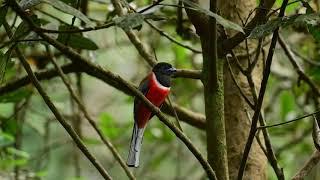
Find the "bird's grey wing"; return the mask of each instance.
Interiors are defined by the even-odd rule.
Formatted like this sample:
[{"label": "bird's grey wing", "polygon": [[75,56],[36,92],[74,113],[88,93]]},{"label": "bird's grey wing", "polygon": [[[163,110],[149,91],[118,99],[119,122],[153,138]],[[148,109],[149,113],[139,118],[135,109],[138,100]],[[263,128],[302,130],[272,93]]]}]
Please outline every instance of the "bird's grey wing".
[{"label": "bird's grey wing", "polygon": [[[148,77],[150,76],[147,76],[140,84],[138,88],[139,92],[140,90],[142,94],[146,95],[148,93],[149,87],[149,79]],[[138,107],[141,101],[140,102],[139,98],[135,97],[134,102],[134,120],[136,121],[138,110]]]}]

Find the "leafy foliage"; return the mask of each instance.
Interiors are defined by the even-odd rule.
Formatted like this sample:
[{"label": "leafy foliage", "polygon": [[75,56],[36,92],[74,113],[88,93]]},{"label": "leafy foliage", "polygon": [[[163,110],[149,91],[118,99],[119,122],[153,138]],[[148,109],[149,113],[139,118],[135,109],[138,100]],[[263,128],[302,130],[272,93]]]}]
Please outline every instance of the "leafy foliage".
[{"label": "leafy foliage", "polygon": [[10,93],[7,94],[0,97],[0,103],[17,102],[18,102],[28,97],[32,94],[32,90],[28,88],[22,88],[14,92]]},{"label": "leafy foliage", "polygon": [[227,29],[232,29],[241,32],[245,33],[244,32],[242,28],[242,27],[237,24],[230,21],[222,17],[217,14],[210,11],[201,7],[193,2],[189,0],[183,0],[181,1],[190,6],[192,10],[193,9],[197,11],[212,17],[216,19],[217,23],[221,25]]},{"label": "leafy foliage", "polygon": [[[81,49],[94,50],[98,49],[98,46],[91,40],[85,37],[84,37],[80,34],[76,34],[60,33],[57,39],[57,40],[61,42],[61,43],[68,44],[72,47],[77,49]],[[69,26],[61,26],[60,25],[59,30],[64,30],[77,29],[77,28]]]},{"label": "leafy foliage", "polygon": [[[24,84],[29,78],[19,79],[26,75],[12,47],[18,47],[26,58],[32,57],[37,62],[44,61],[49,63],[43,69],[33,65],[33,61],[28,61],[34,71],[42,71],[48,73],[41,80],[41,84],[68,123],[74,128],[91,151],[115,179],[128,179],[119,166],[89,125],[59,78],[51,78],[53,71],[45,45],[49,45],[29,29],[28,24],[15,14],[14,10],[3,5],[0,8],[0,70],[1,74],[0,97],[0,174],[9,177],[18,169],[20,174],[48,180],[65,179],[93,179],[98,176],[57,122],[39,95],[34,91],[31,83],[10,93],[3,93],[3,86],[13,88],[11,83]],[[181,24],[177,19],[177,8],[167,7],[173,4],[165,4],[154,6],[151,14],[133,12],[129,10],[126,15],[119,17],[111,4],[103,0],[88,1],[87,8],[81,3],[77,9],[78,0],[20,0],[19,4],[39,27],[51,30],[78,30],[88,27],[94,27],[99,29],[84,33],[45,33],[68,47],[73,48],[80,54],[103,68],[116,72],[135,84],[139,83],[150,69],[142,59],[128,39],[122,31],[134,30],[141,41],[153,48],[158,60],[169,62],[179,69],[187,69],[202,70],[202,55],[176,44],[144,23],[145,19],[152,19],[154,24],[161,29],[173,39],[196,49],[200,49],[199,39],[184,12]],[[64,70],[70,81],[71,86],[79,93],[91,115],[96,121],[104,136],[109,138],[122,157],[126,158],[132,130],[132,111],[133,97],[129,97],[83,73],[78,73],[82,67],[76,63],[72,67],[68,65]],[[316,7],[313,1],[293,2],[286,10],[287,17],[272,19],[254,29],[248,38],[260,39],[270,34],[278,27],[286,28],[281,31],[283,37],[287,39],[300,67],[318,88],[320,81],[320,57],[320,23],[319,14],[310,7]],[[171,179],[176,178],[203,179],[203,172],[201,168],[176,138],[172,132],[154,117],[150,122],[145,132],[142,157],[143,166],[133,172],[138,179]],[[314,103],[315,98],[308,84],[303,81],[292,67],[281,49],[277,45],[267,92],[264,103],[265,109],[264,116],[268,125],[284,122],[297,116],[311,112],[318,108]],[[319,144],[319,122],[310,118],[286,125],[268,129],[270,134],[273,147],[280,165],[288,177],[296,173],[302,163]],[[171,97],[174,102],[192,111],[203,114],[205,110],[203,99],[203,86],[200,80],[176,78],[172,81]],[[185,6],[208,17],[215,18],[220,25],[227,29],[240,32],[244,31],[241,26],[203,8],[189,0],[182,0]],[[206,153],[205,135],[202,131],[183,123],[184,131],[204,154]],[[241,62],[252,61],[257,51],[250,43],[257,41],[248,39],[250,56],[240,49],[235,52]],[[67,57],[51,46],[52,54],[61,66],[69,62]],[[130,6],[138,9],[150,6],[151,1],[139,0],[130,2]],[[14,38],[11,42],[2,26],[6,19],[14,34]],[[179,24],[188,36],[187,41],[176,32]],[[100,29],[109,22],[120,28]],[[280,7],[282,0],[277,0],[272,10]],[[247,108],[233,110],[242,112],[251,115]],[[276,179],[271,170],[268,174],[268,179]],[[66,73],[76,67],[77,75]],[[232,108],[239,108],[238,102],[232,102]],[[264,41],[262,55],[268,47]],[[128,2],[122,1],[125,9]],[[306,14],[296,14],[302,12],[306,8]],[[76,20],[71,26],[73,15]],[[311,132],[313,132],[313,144],[311,140]],[[239,69],[234,69],[237,76]],[[292,163],[293,159],[300,163]]]},{"label": "leafy foliage", "polygon": [[144,21],[144,15],[143,15],[139,13],[133,13],[120,17],[118,17],[113,20],[117,26],[118,26],[126,31],[133,29],[137,29],[140,30]]},{"label": "leafy foliage", "polygon": [[13,136],[9,134],[4,132],[0,132],[0,149],[7,146],[12,145],[14,142],[14,138]]},{"label": "leafy foliage", "polygon": [[0,27],[1,27],[5,19],[8,9],[8,7],[7,6],[4,6],[0,7]]},{"label": "leafy foliage", "polygon": [[314,26],[318,25],[320,22],[320,18],[319,14],[315,13],[311,13],[313,14],[302,14],[290,16],[291,17],[278,18],[268,21],[266,24],[260,25],[253,29],[251,33],[248,38],[258,39],[266,36],[271,34],[276,28],[281,27],[285,27],[297,24],[301,25],[305,25],[313,27]]}]

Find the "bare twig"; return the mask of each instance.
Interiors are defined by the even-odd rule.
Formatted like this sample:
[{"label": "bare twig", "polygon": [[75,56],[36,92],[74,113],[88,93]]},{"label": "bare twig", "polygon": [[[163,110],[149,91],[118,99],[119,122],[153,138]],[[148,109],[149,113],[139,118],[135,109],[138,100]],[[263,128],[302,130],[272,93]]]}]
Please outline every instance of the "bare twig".
[{"label": "bare twig", "polygon": [[[282,168],[279,165],[273,149],[272,146],[269,133],[268,133],[267,129],[262,129],[262,132],[264,139],[266,150],[266,154],[267,158],[271,165],[278,179],[284,179],[284,176]],[[248,67],[246,71],[248,73],[244,75],[246,76],[251,92],[252,96],[253,96],[254,104],[256,106],[258,99],[256,90],[254,82],[252,76],[252,72],[255,66],[258,61],[262,44],[262,39],[260,39],[258,45],[257,49],[258,49],[256,53],[255,58],[252,63],[250,63],[249,62]],[[266,123],[263,116],[261,112],[260,113],[259,118],[259,122],[261,126],[264,126]],[[247,60],[250,61],[250,59]]]},{"label": "bare twig", "polygon": [[303,180],[311,171],[319,162],[320,160],[320,151],[318,151],[316,150],[312,155],[308,161],[304,165],[297,173],[292,179],[293,180]]},{"label": "bare twig", "polygon": [[[242,180],[243,177],[246,164],[250,151],[257,129],[257,125],[260,115],[262,105],[267,85],[268,79],[270,74],[270,70],[272,62],[275,47],[278,39],[279,33],[278,34],[279,28],[278,28],[274,31],[266,62],[266,65],[261,84],[261,86],[258,98],[256,105],[254,114],[252,119],[252,123],[249,134],[248,138],[244,151],[240,165],[240,167],[238,173],[238,180]],[[279,17],[283,17],[284,15],[286,6],[288,2],[288,0],[283,0],[283,1],[279,15]],[[284,177],[281,178],[284,179]]]},{"label": "bare twig", "polygon": [[298,117],[288,121],[276,124],[263,126],[257,127],[257,129],[270,128],[280,126],[291,123],[304,119],[304,118],[312,116],[318,113],[320,113],[320,110],[317,110],[317,111],[304,115],[300,117]]},{"label": "bare twig", "polygon": [[286,44],[281,36],[279,36],[279,40],[278,38],[280,44],[288,58],[291,63],[298,74],[301,80],[305,81],[310,87],[311,88],[313,93],[317,96],[320,97],[320,92],[316,85],[314,83],[303,71],[299,66],[297,63],[295,58],[293,54],[287,44]]},{"label": "bare twig", "polygon": [[253,103],[251,102],[247,96],[246,96],[238,83],[232,70],[232,68],[229,61],[228,57],[226,57],[227,62],[228,66],[228,69],[231,75],[232,80],[238,89],[241,95],[250,107],[253,109],[254,107]]},{"label": "bare twig", "polygon": [[234,36],[223,41],[224,42],[219,45],[219,55],[222,56],[227,53],[242,42],[251,32],[259,23],[263,23],[266,19],[266,17],[268,13],[273,5],[275,1],[276,0],[263,0],[265,1],[260,1],[259,7],[257,9],[255,15],[249,23],[247,23],[246,27],[243,28],[245,32],[245,34],[244,34],[240,32],[235,35]]},{"label": "bare twig", "polygon": [[[109,80],[107,75],[104,70],[93,64],[86,64],[80,65],[85,62],[77,62],[77,64],[67,64],[61,67],[61,68],[65,74],[71,73],[84,72],[91,76],[101,80],[119,90],[124,93],[132,96],[133,94],[124,87],[117,84]],[[180,106],[174,103],[173,102],[173,106],[178,115],[179,119],[193,126],[201,129],[205,129],[205,116],[199,113],[196,113]],[[29,84],[31,80],[26,76],[25,76],[0,86],[0,95],[12,92],[20,88]],[[59,76],[58,72],[54,69],[50,69],[46,71],[35,72],[36,77],[40,80],[48,80],[55,77]],[[161,109],[167,114],[174,116],[174,113],[170,107],[167,101]]]},{"label": "bare twig", "polygon": [[[111,72],[105,69],[103,70],[107,79],[108,78],[110,83],[115,84],[117,87],[122,86],[124,87],[138,98],[149,108],[151,112],[158,116],[161,121],[170,128],[175,135],[182,141],[198,160],[207,174],[210,179],[216,179],[215,173],[212,169],[209,164],[199,151],[193,144],[187,136],[183,133],[166,118],[157,107],[152,104],[137,88],[133,86],[118,75]],[[87,67],[82,68],[89,68],[93,64],[87,60],[80,55],[64,45],[41,32],[36,32],[37,34],[64,54],[72,61],[76,63],[82,62],[86,64]],[[28,23],[31,29],[35,28],[37,26],[33,22],[25,13],[19,6],[15,1],[6,0],[11,8],[23,19]],[[80,65],[84,67],[84,64]],[[98,69],[101,68],[97,66]],[[95,71],[95,69],[90,69]]]},{"label": "bare twig", "polygon": [[67,88],[72,97],[75,101],[83,113],[85,117],[88,121],[89,123],[95,130],[103,142],[108,148],[119,163],[129,178],[133,180],[134,179],[135,179],[134,175],[132,174],[126,165],[125,161],[122,158],[116,149],[107,137],[104,136],[102,132],[99,128],[95,122],[91,117],[85,106],[81,101],[80,99],[71,86],[71,85],[62,70],[53,57],[52,54],[48,48],[48,50],[50,55],[50,59],[52,63],[57,70],[63,82]]},{"label": "bare twig", "polygon": [[200,50],[194,49],[193,47],[183,44],[169,35],[169,34],[157,27],[147,20],[146,21],[146,22],[149,26],[155,30],[161,35],[165,37],[172,42],[178,45],[191,51],[195,53],[202,53],[202,51]]},{"label": "bare twig", "polygon": [[[31,81],[34,85],[45,102],[57,119],[74,141],[79,148],[83,153],[96,168],[100,173],[103,177],[105,179],[112,179],[110,175],[107,172],[97,160],[89,151],[82,141],[71,126],[68,124],[60,113],[51,100],[40,84],[40,83],[37,79],[30,66],[21,52],[18,48],[15,48],[15,51],[20,61],[27,72],[28,75]],[[4,26],[11,39],[13,35],[9,26],[5,21]],[[6,2],[11,3],[19,7],[20,11],[21,10],[17,3],[13,1]]]}]

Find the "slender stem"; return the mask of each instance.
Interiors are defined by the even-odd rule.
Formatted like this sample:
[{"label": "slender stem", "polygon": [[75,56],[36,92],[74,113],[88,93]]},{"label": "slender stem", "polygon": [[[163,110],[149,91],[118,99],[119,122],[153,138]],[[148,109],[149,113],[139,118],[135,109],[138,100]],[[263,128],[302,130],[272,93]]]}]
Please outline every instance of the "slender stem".
[{"label": "slender stem", "polygon": [[296,60],[294,55],[290,49],[290,48],[285,42],[281,36],[280,35],[279,39],[278,39],[281,46],[288,58],[298,75],[299,75],[300,79],[304,80],[310,87],[312,91],[316,96],[320,97],[320,92],[318,88],[314,82],[305,74],[298,64]]},{"label": "slender stem", "polygon": [[[259,119],[264,96],[266,89],[269,76],[275,48],[278,39],[279,33],[278,34],[279,28],[277,28],[274,32],[272,38],[270,47],[266,62],[266,66],[264,72],[260,90],[258,98],[256,105],[254,114],[252,119],[252,123],[247,141],[241,161],[240,166],[238,173],[238,180],[242,180],[244,173],[246,165],[247,160],[249,155],[252,144],[257,130],[257,124]],[[279,15],[279,17],[283,17],[284,15],[286,6],[288,2],[288,0],[283,0],[283,1]]]},{"label": "slender stem", "polygon": [[320,110],[304,115],[300,117],[298,117],[288,121],[276,124],[263,126],[257,127],[257,129],[271,128],[274,127],[281,126],[287,124],[288,124],[304,119],[304,118],[312,116],[318,113],[320,113]]},{"label": "slender stem", "polygon": [[[108,173],[97,160],[89,151],[87,147],[84,144],[75,131],[65,120],[61,114],[53,103],[48,95],[42,87],[39,82],[25,58],[19,49],[20,48],[15,48],[15,52],[16,52],[18,58],[22,64],[26,71],[31,81],[45,102],[56,118],[65,129],[67,132],[71,137],[78,147],[89,160],[96,168],[100,173],[103,177],[105,179],[111,180],[112,179],[110,175]],[[9,26],[7,22],[6,23],[5,21],[4,26],[10,38],[12,38],[13,35]],[[10,1],[10,3],[13,2],[18,6],[15,1]]]},{"label": "slender stem", "polygon": [[318,151],[316,150],[312,155],[310,158],[297,173],[292,179],[293,180],[301,180],[305,179],[305,178],[310,172],[320,161],[320,151]]},{"label": "slender stem", "polygon": [[134,180],[135,178],[126,165],[124,160],[122,158],[119,153],[109,139],[103,135],[102,131],[100,130],[98,126],[90,115],[85,106],[79,97],[73,89],[65,74],[63,72],[61,68],[57,63],[55,59],[53,58],[52,53],[49,52],[50,56],[50,58],[49,58],[54,66],[57,70],[63,82],[67,88],[72,97],[75,101],[78,106],[83,113],[86,119],[87,119],[89,123],[95,130],[103,142],[108,148],[119,163],[129,178],[130,179]]},{"label": "slender stem", "polygon": [[[123,86],[120,86],[112,81],[109,80],[107,75],[105,71],[98,66],[94,64],[88,64],[84,61],[78,61],[77,64],[70,63],[65,65],[61,66],[61,68],[65,74],[74,73],[85,73],[90,76],[98,79],[106,83],[120,91],[128,95],[133,96],[133,93],[127,90],[127,88]],[[197,113],[173,103],[173,106],[178,115],[179,119],[193,126],[202,130],[205,129],[205,116],[199,113]],[[28,76],[24,76],[0,86],[0,95],[6,94],[17,90],[20,88],[29,84],[30,80]],[[58,72],[54,69],[49,69],[45,71],[34,72],[38,80],[48,80],[53,78],[59,76]],[[161,109],[167,114],[174,116],[174,112],[173,112],[171,107],[167,101]]]},{"label": "slender stem", "polygon": [[[200,163],[207,174],[209,178],[214,180],[217,179],[215,173],[209,164],[205,159],[197,148],[193,144],[187,136],[182,132],[163,115],[160,110],[149,101],[138,89],[122,78],[118,75],[111,72],[105,69],[104,70],[104,75],[108,82],[113,84],[117,87],[122,86],[126,88],[131,94],[133,94],[147,106],[153,114],[157,115],[158,118],[180,139],[193,154],[197,159]],[[81,67],[87,69],[94,65],[90,62],[84,58],[76,52],[65,46],[61,43],[51,38],[43,33],[35,31],[37,34],[64,54],[72,61],[77,64],[81,64]],[[35,28],[37,26],[33,22],[25,13],[19,6],[15,1],[7,0],[8,5],[24,20],[28,23],[31,29]],[[102,69],[100,66],[96,66],[97,69]],[[119,2],[116,4],[121,6]],[[91,70],[95,71],[97,70],[92,69]]]}]

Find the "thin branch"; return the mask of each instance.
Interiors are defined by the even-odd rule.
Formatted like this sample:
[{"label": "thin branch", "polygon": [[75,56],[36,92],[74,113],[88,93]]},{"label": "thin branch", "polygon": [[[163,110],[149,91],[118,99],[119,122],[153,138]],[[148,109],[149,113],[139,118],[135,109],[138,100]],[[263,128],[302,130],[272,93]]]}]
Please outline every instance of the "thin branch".
[{"label": "thin branch", "polygon": [[[142,43],[138,36],[131,30],[127,30],[129,31],[125,31],[125,32],[127,35],[132,44],[133,44],[141,56],[146,60],[148,64],[152,67],[156,64],[156,60],[153,57],[148,51],[146,46]],[[115,11],[120,17],[124,15],[125,15],[120,1],[118,0],[111,0],[112,3],[115,9]]]},{"label": "thin branch", "polygon": [[61,30],[56,30],[40,28],[36,28],[33,30],[38,31],[45,33],[54,33],[58,34],[65,33],[79,33],[83,32],[94,31],[108,28],[116,25],[115,24],[112,20],[111,22],[108,22],[102,25],[101,25],[94,27],[89,27],[81,29],[77,29]]},{"label": "thin branch", "polygon": [[246,37],[250,35],[251,31],[259,24],[264,22],[268,13],[275,2],[275,0],[263,0],[265,1],[260,1],[259,7],[258,7],[254,17],[252,19],[244,28],[245,34],[244,34],[240,32],[235,35],[232,37],[225,40],[221,43],[219,45],[219,55],[222,56],[223,56],[231,50],[242,42]]},{"label": "thin branch", "polygon": [[[118,90],[128,95],[134,95],[124,87],[114,83],[108,79],[108,76],[103,69],[100,68],[93,64],[84,64],[80,66],[80,64],[84,62],[79,62],[76,64],[71,63],[62,66],[61,68],[65,74],[72,73],[84,72],[91,76],[96,78],[112,86]],[[179,119],[193,126],[201,129],[205,129],[205,119],[204,115],[189,110],[178,105],[173,102],[173,106],[178,114]],[[31,80],[26,76],[25,76],[0,86],[0,95],[12,92],[20,88],[29,84]],[[58,72],[54,69],[50,69],[46,71],[35,72],[36,77],[40,80],[48,80],[58,76]],[[174,113],[170,107],[167,101],[161,109],[167,114],[174,116]]]},{"label": "thin branch", "polygon": [[253,104],[244,93],[237,81],[234,74],[232,70],[232,68],[229,61],[228,57],[226,57],[227,62],[228,66],[228,69],[230,73],[232,81],[233,81],[239,91],[241,95],[247,103],[252,109],[254,109],[254,105]]},{"label": "thin branch", "polygon": [[[246,165],[247,160],[250,152],[251,146],[253,142],[257,129],[257,125],[260,115],[262,105],[267,85],[268,79],[270,74],[270,70],[272,62],[275,47],[278,39],[279,33],[278,34],[279,28],[276,28],[273,34],[273,35],[266,62],[266,66],[264,72],[260,90],[258,98],[256,105],[254,114],[252,119],[252,123],[247,141],[241,161],[240,166],[238,173],[238,180],[242,180],[244,173]],[[286,6],[288,2],[288,0],[283,0],[283,1],[279,15],[279,17],[283,17],[284,15]]]},{"label": "thin branch", "polygon": [[286,44],[281,36],[280,35],[278,39],[280,44],[288,58],[294,68],[299,76],[300,79],[304,81],[309,85],[312,90],[312,91],[316,96],[320,97],[320,92],[316,85],[303,71],[297,63],[295,58],[293,54],[287,44]]},{"label": "thin branch", "polygon": [[320,113],[320,110],[319,110],[317,111],[316,111],[312,113],[307,114],[300,117],[295,118],[291,120],[284,122],[271,125],[261,126],[256,128],[259,129],[270,128],[280,126],[287,124],[288,124],[304,119],[304,118],[312,116],[318,113]]},{"label": "thin branch", "polygon": [[[162,114],[160,110],[149,101],[138,89],[122,78],[118,75],[111,72],[105,69],[104,70],[105,74],[111,83],[119,85],[124,87],[133,94],[147,106],[150,110],[153,113],[168,127],[169,127],[174,134],[182,141],[198,160],[207,174],[210,179],[216,179],[215,173],[212,169],[209,164],[199,151],[193,144],[188,137],[175,126]],[[82,68],[91,68],[88,66],[92,66],[92,63],[87,60],[77,53],[59,42],[40,32],[36,32],[37,34],[64,54],[72,61],[76,63],[83,62],[87,67]],[[37,26],[33,22],[25,13],[19,6],[15,1],[7,0],[8,5],[13,8],[20,17],[28,23],[31,29],[35,28]],[[98,65],[97,68],[101,68]],[[96,69],[91,69],[94,70]]]},{"label": "thin branch", "polygon": [[247,74],[246,69],[245,71],[241,64],[239,60],[233,51],[231,49],[230,53],[234,60],[236,65],[242,74],[246,75]]},{"label": "thin branch", "polygon": [[[55,68],[58,72],[63,82],[67,88],[73,99],[74,99],[78,106],[81,110],[91,126],[92,126],[99,136],[100,138],[103,142],[108,148],[119,163],[129,178],[130,179],[134,180],[135,178],[126,165],[125,161],[122,158],[114,146],[107,137],[104,136],[102,132],[99,128],[98,126],[89,114],[85,106],[73,89],[66,76],[63,72],[59,65],[58,65],[51,52],[49,52],[50,56],[49,60],[50,59]],[[46,51],[50,51],[49,49]]]},{"label": "thin branch", "polygon": [[[88,149],[79,137],[74,130],[65,120],[51,100],[40,84],[27,61],[19,49],[20,48],[14,48],[15,51],[19,59],[26,71],[31,81],[34,85],[41,96],[56,118],[64,128],[71,137],[78,147],[89,160],[96,168],[100,173],[103,177],[105,179],[111,180],[112,179],[110,175],[108,173],[92,154],[90,153]],[[6,21],[4,24],[3,24],[10,38],[12,38],[13,35],[9,26]],[[17,3],[14,1],[7,1],[8,3],[13,4],[19,7],[20,11],[21,10]]]},{"label": "thin branch", "polygon": [[200,50],[194,49],[193,47],[183,44],[177,40],[172,37],[167,33],[161,29],[157,27],[150,22],[146,20],[146,22],[149,26],[155,30],[161,35],[165,37],[172,42],[178,45],[191,51],[195,53],[202,53],[202,51]]},{"label": "thin branch", "polygon": [[318,66],[320,66],[320,62],[314,60],[308,59],[310,58],[305,57],[298,52],[297,50],[293,49],[290,50],[297,56],[304,61],[305,61],[310,64],[316,66],[320,67]]},{"label": "thin branch", "polygon": [[320,160],[320,151],[318,151],[316,150],[312,155],[308,161],[304,165],[297,173],[292,179],[293,180],[303,180],[319,162]]},{"label": "thin branch", "polygon": [[[284,175],[283,170],[279,165],[273,149],[272,146],[269,133],[268,133],[267,129],[262,129],[262,131],[266,148],[266,155],[268,159],[268,160],[272,167],[278,179],[284,179]],[[258,99],[256,90],[254,82],[252,76],[252,72],[259,58],[260,50],[262,44],[262,40],[260,38],[258,45],[256,55],[254,61],[248,65],[248,68],[246,72],[249,72],[244,76],[246,76],[253,98],[254,102],[254,106],[256,106]],[[260,111],[259,118],[259,122],[261,126],[264,126],[266,123],[263,116],[261,112]]]},{"label": "thin branch", "polygon": [[139,13],[141,13],[145,12],[150,9],[158,5],[160,4],[158,3],[160,3],[164,0],[156,0],[158,1],[153,1],[153,3],[149,6],[139,11]]}]

